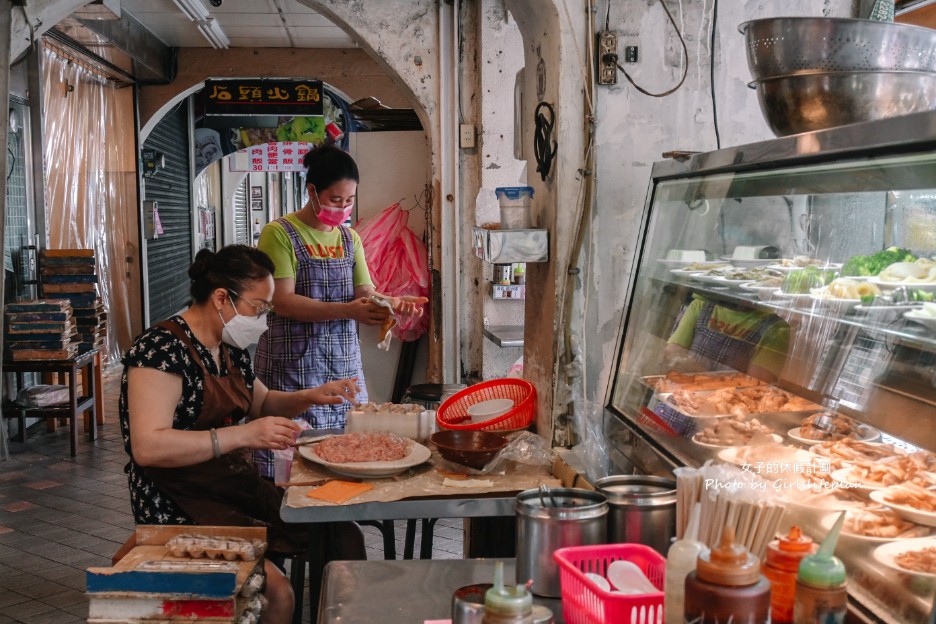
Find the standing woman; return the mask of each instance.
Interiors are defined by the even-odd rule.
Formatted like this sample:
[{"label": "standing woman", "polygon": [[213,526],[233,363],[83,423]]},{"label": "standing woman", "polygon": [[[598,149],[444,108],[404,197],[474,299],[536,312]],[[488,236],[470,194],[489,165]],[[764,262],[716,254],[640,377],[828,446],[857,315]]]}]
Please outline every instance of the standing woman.
[{"label": "standing woman", "polygon": [[[167,525],[189,524],[266,527],[270,554],[290,554],[304,550],[308,536],[284,524],[278,515],[283,492],[261,477],[251,459],[251,449],[284,449],[294,441],[299,428],[291,418],[314,404],[339,404],[353,399],[357,388],[352,380],[338,380],[323,386],[288,393],[269,390],[254,377],[247,348],[264,332],[273,294],[272,262],[262,251],[236,244],[214,252],[201,250],[190,268],[192,304],[184,313],[157,324],[143,333],[125,355],[119,409],[121,430],[130,460],[126,468],[135,523]],[[268,607],[263,616],[264,623],[289,623],[293,612],[294,597],[289,582],[276,566],[266,561]]]},{"label": "standing woman", "polygon": [[[376,294],[368,269],[361,240],[357,233],[342,225],[351,215],[360,178],[357,166],[351,155],[334,146],[326,145],[309,152],[304,159],[309,200],[302,209],[269,223],[263,228],[257,247],[268,254],[275,264],[273,301],[277,310],[268,317],[269,330],[260,340],[255,359],[257,375],[269,388],[286,391],[319,385],[336,379],[355,378],[360,388],[359,401],[367,402],[357,324],[381,325],[388,321],[389,310],[370,301],[369,296]],[[299,415],[314,428],[344,428],[347,407],[340,405],[314,405]],[[396,315],[421,315],[425,297],[388,297]],[[254,454],[258,467],[264,476],[273,477],[272,453],[262,451]]]}]

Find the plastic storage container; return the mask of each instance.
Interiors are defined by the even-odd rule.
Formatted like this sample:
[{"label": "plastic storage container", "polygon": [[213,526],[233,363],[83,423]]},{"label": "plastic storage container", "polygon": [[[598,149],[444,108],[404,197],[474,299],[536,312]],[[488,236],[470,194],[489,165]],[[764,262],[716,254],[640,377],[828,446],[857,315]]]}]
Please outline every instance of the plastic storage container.
[{"label": "plastic storage container", "polygon": [[502,229],[528,229],[532,227],[531,209],[531,202],[534,191],[532,187],[526,186],[516,187],[497,187],[495,191],[500,207],[500,221]]},{"label": "plastic storage container", "polygon": [[[569,624],[636,624],[643,623],[656,624],[662,620],[664,603],[664,589],[666,560],[652,548],[638,544],[608,544],[602,545],[561,548],[554,553],[554,557],[560,568],[561,595],[564,620]],[[607,570],[611,563],[620,560],[635,563],[659,591],[655,593],[629,595],[609,592],[598,588],[585,575],[586,571],[607,577]]]}]

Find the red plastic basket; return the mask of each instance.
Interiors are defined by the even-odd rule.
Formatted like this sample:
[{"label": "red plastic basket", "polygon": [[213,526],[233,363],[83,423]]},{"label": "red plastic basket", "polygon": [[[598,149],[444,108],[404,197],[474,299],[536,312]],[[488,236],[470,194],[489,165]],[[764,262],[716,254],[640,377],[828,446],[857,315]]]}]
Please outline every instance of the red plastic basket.
[{"label": "red plastic basket", "polygon": [[[448,398],[437,410],[436,420],[440,428],[459,430],[482,430],[503,432],[524,429],[530,426],[534,421],[537,398],[534,386],[523,379],[506,378],[487,381],[469,387]],[[513,399],[514,407],[503,415],[479,423],[459,424],[471,418],[467,410],[472,405],[492,399]]]},{"label": "red plastic basket", "polygon": [[[666,559],[650,547],[640,544],[606,544],[602,545],[569,547],[556,550],[553,556],[559,565],[563,614],[566,624],[656,624],[663,621],[665,572]],[[660,592],[655,593],[629,595],[610,593],[599,588],[584,575],[588,572],[606,576],[608,565],[617,560],[625,560],[636,564]]]}]

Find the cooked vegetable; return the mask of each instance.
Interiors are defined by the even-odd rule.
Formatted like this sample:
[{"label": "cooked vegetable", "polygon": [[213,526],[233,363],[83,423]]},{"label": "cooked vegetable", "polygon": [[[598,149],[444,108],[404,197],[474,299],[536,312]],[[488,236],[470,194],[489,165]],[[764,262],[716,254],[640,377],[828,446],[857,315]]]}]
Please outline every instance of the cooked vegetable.
[{"label": "cooked vegetable", "polygon": [[917,258],[907,249],[895,247],[891,247],[880,252],[865,256],[854,256],[843,266],[841,272],[843,276],[875,276],[890,265],[899,262],[914,262]]},{"label": "cooked vegetable", "polygon": [[823,287],[833,281],[836,276],[836,271],[829,269],[821,269],[814,266],[810,266],[804,269],[790,272],[786,275],[780,289],[785,293],[792,294],[806,294],[810,293],[811,289]]}]

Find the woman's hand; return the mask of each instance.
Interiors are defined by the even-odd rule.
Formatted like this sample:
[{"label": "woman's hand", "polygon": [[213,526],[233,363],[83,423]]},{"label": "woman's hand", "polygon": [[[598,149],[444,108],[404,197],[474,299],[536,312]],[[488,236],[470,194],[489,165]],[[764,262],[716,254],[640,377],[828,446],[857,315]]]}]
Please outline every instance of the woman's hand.
[{"label": "woman's hand", "polygon": [[375,326],[384,324],[390,316],[390,310],[374,303],[367,297],[360,297],[346,304],[349,318],[356,321],[361,324]]},{"label": "woman's hand", "polygon": [[243,439],[241,446],[253,449],[266,449],[281,450],[286,448],[294,442],[301,430],[299,424],[290,419],[278,416],[266,416],[249,422],[241,426]]},{"label": "woman's hand", "polygon": [[403,316],[410,316],[421,317],[423,312],[422,306],[430,301],[426,297],[408,296],[402,296],[398,297],[391,297],[391,302],[395,314]]},{"label": "woman's hand", "polygon": [[337,404],[344,402],[353,402],[357,395],[361,390],[357,383],[357,378],[344,379],[328,382],[317,387],[308,389],[301,391],[308,400],[310,405]]}]

